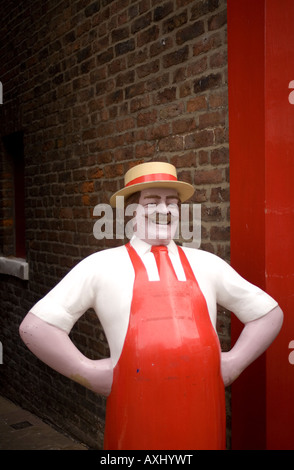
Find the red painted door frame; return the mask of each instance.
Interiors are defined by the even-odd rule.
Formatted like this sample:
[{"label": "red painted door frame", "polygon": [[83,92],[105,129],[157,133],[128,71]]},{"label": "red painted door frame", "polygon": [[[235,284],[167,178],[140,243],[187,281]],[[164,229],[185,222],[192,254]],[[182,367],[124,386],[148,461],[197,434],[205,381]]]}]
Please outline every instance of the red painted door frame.
[{"label": "red painted door frame", "polygon": [[[264,289],[278,301],[285,314],[285,320],[281,333],[267,352],[245,371],[232,387],[232,449],[294,449],[294,367],[290,358],[290,343],[294,338],[294,248],[294,98],[291,92],[294,79],[294,0],[227,0],[228,8],[229,119],[231,198],[231,264],[245,278]],[[232,322],[232,345],[243,327],[233,315]]]}]

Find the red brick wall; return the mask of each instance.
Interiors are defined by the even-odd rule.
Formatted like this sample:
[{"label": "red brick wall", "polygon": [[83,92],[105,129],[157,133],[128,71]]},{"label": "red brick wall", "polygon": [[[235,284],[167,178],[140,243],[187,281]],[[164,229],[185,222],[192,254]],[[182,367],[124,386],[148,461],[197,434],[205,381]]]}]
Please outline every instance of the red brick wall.
[{"label": "red brick wall", "polygon": [[[102,446],[104,400],[54,373],[27,352],[18,338],[17,328],[26,311],[81,259],[91,253],[109,246],[112,242],[98,241],[93,235],[93,209],[96,204],[108,201],[110,194],[122,186],[124,172],[139,161],[165,160],[175,164],[182,179],[197,185],[193,202],[202,204],[202,248],[229,260],[229,175],[226,30],[226,0],[120,0],[40,2],[35,3],[7,0],[0,19],[1,42],[0,80],[3,84],[3,103],[0,107],[1,138],[17,131],[24,131],[26,228],[27,257],[30,267],[30,279],[27,283],[1,274],[1,336],[4,352],[4,363],[1,367],[3,393],[49,419],[92,446]],[[74,327],[73,340],[89,357],[100,357],[107,353],[104,336],[91,311]],[[2,250],[6,255],[13,231],[9,215],[9,161],[1,142],[1,190],[3,194],[1,232]],[[229,319],[226,312],[221,312],[218,327],[224,348],[229,345]]]}]

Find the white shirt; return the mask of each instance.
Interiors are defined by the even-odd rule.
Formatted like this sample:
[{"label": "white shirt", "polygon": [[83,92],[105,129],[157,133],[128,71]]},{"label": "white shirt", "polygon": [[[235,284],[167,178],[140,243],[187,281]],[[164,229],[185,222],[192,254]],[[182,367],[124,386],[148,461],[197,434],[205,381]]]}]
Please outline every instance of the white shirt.
[{"label": "white shirt", "polygon": [[[31,309],[32,313],[48,323],[64,330],[69,333],[76,321],[90,308],[94,309],[104,329],[109,344],[113,365],[117,363],[122,350],[128,326],[132,297],[135,276],[133,266],[125,245],[93,254],[83,260],[68,273],[54,288]],[[206,300],[209,314],[214,328],[216,327],[217,304],[231,311],[244,323],[257,319],[264,315],[277,306],[277,302],[266,293],[242,278],[231,266],[220,258],[210,253],[193,248],[183,247],[200,288]],[[135,237],[130,242],[142,260],[146,268],[150,282],[155,282],[159,280],[158,270],[150,245]],[[172,241],[168,246],[169,255],[179,281],[185,281],[185,274],[181,264],[176,244]]]}]

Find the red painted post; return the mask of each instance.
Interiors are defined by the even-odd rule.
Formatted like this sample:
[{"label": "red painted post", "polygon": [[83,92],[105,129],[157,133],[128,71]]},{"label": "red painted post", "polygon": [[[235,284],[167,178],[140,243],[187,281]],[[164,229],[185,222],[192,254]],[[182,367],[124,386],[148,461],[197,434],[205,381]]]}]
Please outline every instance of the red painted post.
[{"label": "red painted post", "polygon": [[[293,429],[294,417],[294,366],[289,358],[291,342],[294,338],[294,277],[293,273],[294,257],[293,245],[294,233],[294,109],[292,92],[294,80],[294,62],[293,58],[294,42],[294,2],[290,0],[248,0],[241,2],[228,0],[229,106],[231,197],[231,263],[244,277],[264,289],[278,301],[285,314],[285,321],[281,333],[266,353],[240,377],[232,387],[232,447],[236,449],[294,449]],[[232,318],[232,343],[238,337],[241,327],[238,321]]]},{"label": "red painted post", "polygon": [[267,449],[294,449],[294,365],[289,362],[289,343],[294,340],[294,168],[294,105],[291,101],[291,82],[293,89],[294,71],[294,61],[293,57],[294,45],[294,0],[285,0],[281,3],[277,0],[266,0],[266,45],[265,56],[266,66],[265,89],[265,103],[266,115],[265,138],[266,168],[265,176],[266,186],[266,224],[265,228],[266,238],[266,283],[268,292],[278,299],[285,315],[284,325],[280,335],[267,354],[266,382],[267,398]]}]

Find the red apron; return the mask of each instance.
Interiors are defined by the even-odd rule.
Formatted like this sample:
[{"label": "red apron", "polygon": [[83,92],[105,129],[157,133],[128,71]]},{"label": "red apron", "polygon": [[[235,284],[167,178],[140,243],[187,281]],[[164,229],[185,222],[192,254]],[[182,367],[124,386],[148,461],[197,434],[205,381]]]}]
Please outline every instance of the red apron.
[{"label": "red apron", "polygon": [[135,272],[135,278],[129,324],[123,350],[114,370],[112,390],[107,401],[104,450],[184,450],[225,449],[225,408],[224,387],[220,370],[220,347],[217,335],[212,325],[205,300],[183,250],[179,247],[179,253],[186,277],[186,281],[178,281],[175,274],[169,276],[169,280],[149,281],[145,266],[136,251],[128,243],[127,247]]}]

